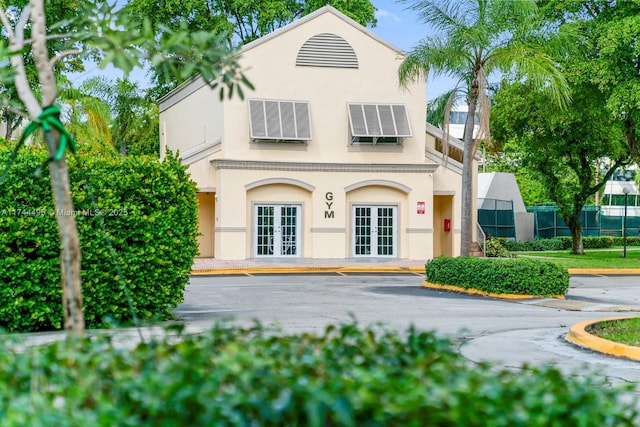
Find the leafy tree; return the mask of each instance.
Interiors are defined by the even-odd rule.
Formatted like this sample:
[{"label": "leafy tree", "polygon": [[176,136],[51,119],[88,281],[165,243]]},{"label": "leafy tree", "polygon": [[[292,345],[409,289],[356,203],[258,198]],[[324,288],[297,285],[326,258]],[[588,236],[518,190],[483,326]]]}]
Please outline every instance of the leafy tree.
[{"label": "leafy tree", "polygon": [[129,131],[127,150],[127,154],[134,155],[152,155],[158,157],[160,150],[159,115],[157,102],[149,102],[147,97],[147,101],[136,111],[137,117]]},{"label": "leafy tree", "polygon": [[590,81],[605,95],[606,107],[621,124],[629,153],[636,161],[640,161],[640,148],[638,140],[640,121],[640,1],[592,0],[568,1],[558,0],[544,0],[539,2],[549,21],[561,29],[578,28],[583,32],[585,42],[582,46],[583,55],[576,58],[576,71],[584,81]]},{"label": "leafy tree", "polygon": [[131,0],[126,7],[134,14],[141,16],[148,16],[153,26],[162,32],[166,29],[178,30],[185,21],[191,30],[203,30],[225,33],[229,44],[245,44],[270,33],[283,26],[326,5],[331,5],[364,26],[376,24],[375,8],[369,0],[263,0],[259,2],[244,0]]},{"label": "leafy tree", "polygon": [[[131,0],[126,7],[135,15],[149,17],[155,31],[161,35],[167,30],[176,30],[185,28],[191,31],[202,30],[225,34],[229,46],[246,44],[322,7],[329,4],[364,26],[376,24],[375,8],[369,0],[263,0],[259,1],[247,0]],[[154,96],[159,97],[180,84],[182,80],[168,79],[163,69],[152,68],[151,73],[154,87],[152,89]]]},{"label": "leafy tree", "polygon": [[[46,147],[50,157],[47,163],[49,171],[61,246],[61,263],[65,328],[76,334],[82,334],[85,326],[82,311],[82,290],[80,280],[80,249],[69,182],[69,176],[65,154],[67,148],[75,150],[75,143],[72,136],[59,120],[60,110],[55,105],[58,93],[54,70],[70,61],[92,58],[99,60],[102,67],[110,63],[127,73],[144,60],[150,61],[152,65],[166,68],[180,78],[185,78],[197,71],[212,87],[219,87],[221,96],[228,95],[242,86],[252,87],[240,70],[236,55],[225,44],[225,39],[214,33],[201,31],[169,30],[158,38],[147,19],[142,27],[133,24],[140,22],[140,16],[133,16],[126,11],[104,1],[89,0],[78,3],[78,13],[66,20],[47,22],[43,0],[31,0],[21,9],[15,5],[0,8],[0,21],[9,41],[0,43],[0,82],[7,86],[13,86],[22,104],[21,113],[32,121],[25,134],[31,133],[38,127],[42,128]],[[37,79],[29,79],[26,65],[31,59],[37,72]],[[53,54],[48,47],[53,40],[56,44],[57,53]],[[177,64],[188,63],[187,71],[178,69]],[[33,92],[36,87],[41,88],[41,96]],[[15,152],[25,142],[23,137]]]},{"label": "leafy tree", "polygon": [[[520,159],[520,152],[515,144],[511,144],[505,153],[503,146],[501,152],[490,154],[487,157],[487,161],[486,172],[502,172],[514,174],[517,183],[525,206],[532,206],[538,203],[550,202],[550,198],[548,188],[537,178],[537,173],[524,166]],[[493,141],[497,143],[502,141]]]},{"label": "leafy tree", "polygon": [[[580,216],[581,210],[591,197],[602,188],[617,168],[626,163],[628,155],[625,147],[622,128],[605,107],[606,100],[603,94],[592,84],[573,85],[573,100],[567,109],[562,109],[539,91],[532,91],[525,83],[502,84],[496,96],[492,113],[493,135],[504,142],[504,151],[512,158],[517,159],[519,166],[534,172],[537,179],[548,191],[550,199],[555,202],[562,217],[571,230],[573,254],[584,254]],[[602,157],[610,157],[612,165],[599,174]]]},{"label": "leafy tree", "polygon": [[[411,3],[410,8],[417,13],[424,22],[432,27],[436,34],[421,41],[408,55],[398,70],[400,82],[404,83],[423,78],[430,73],[448,75],[459,79],[448,105],[453,105],[453,97],[462,92],[467,104],[469,113],[465,125],[461,200],[462,214],[460,256],[469,256],[472,237],[473,179],[473,158],[481,139],[490,139],[489,122],[488,77],[495,72],[516,72],[519,77],[528,81],[534,86],[546,88],[560,104],[570,98],[566,81],[554,62],[552,52],[556,49],[563,49],[567,44],[553,42],[548,38],[538,18],[536,6],[532,0],[465,0],[461,1],[445,0],[404,0]],[[479,117],[479,131],[475,139],[473,133],[475,112]]]},{"label": "leafy tree", "polygon": [[[0,83],[0,120],[7,125],[3,137],[8,140],[14,139],[16,132],[23,123],[24,119],[20,113],[20,103],[14,86]],[[64,23],[78,11],[78,0],[56,0],[58,1],[45,3],[45,13],[48,21],[61,23],[59,32],[67,32],[71,28]],[[67,60],[56,65],[55,71],[58,76],[60,72],[81,70],[83,66],[80,60]],[[18,11],[28,4],[29,0],[13,0],[8,10],[8,18],[15,20]],[[35,81],[38,75],[32,57],[25,57],[25,70],[30,81]],[[60,41],[55,39],[48,42],[47,47],[51,56],[53,56],[64,48],[64,44]],[[0,38],[8,45],[7,32],[0,32]],[[25,34],[29,34],[29,29],[25,28]],[[0,7],[4,7],[4,2],[0,2]]]}]

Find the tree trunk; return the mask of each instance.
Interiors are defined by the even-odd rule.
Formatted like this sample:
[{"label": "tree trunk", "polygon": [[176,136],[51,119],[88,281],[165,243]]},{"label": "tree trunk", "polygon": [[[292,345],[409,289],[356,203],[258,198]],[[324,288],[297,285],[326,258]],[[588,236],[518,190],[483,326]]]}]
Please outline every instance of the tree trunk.
[{"label": "tree trunk", "polygon": [[10,141],[13,137],[13,133],[19,125],[22,119],[20,116],[9,111],[5,111],[2,117],[4,120],[6,125],[4,139]]},{"label": "tree trunk", "polygon": [[78,233],[75,218],[75,214],[71,197],[68,170],[65,156],[61,160],[49,162],[50,179],[54,202],[55,213],[61,245],[60,261],[61,269],[61,282],[63,294],[64,328],[77,336],[83,335],[85,330],[85,323],[83,311],[83,302],[80,273],[81,261],[81,256]]},{"label": "tree trunk", "polygon": [[581,232],[582,227],[579,220],[579,216],[575,218],[569,218],[569,222],[565,220],[570,229],[572,240],[572,254],[584,255],[584,251],[583,240]]},{"label": "tree trunk", "polygon": [[[51,186],[53,193],[55,211],[61,246],[61,253],[60,257],[63,294],[63,304],[65,329],[78,336],[83,334],[85,329],[85,322],[82,307],[82,294],[80,268],[81,255],[73,205],[71,197],[67,164],[64,155],[60,160],[52,160],[49,164]],[[55,104],[57,89],[53,66],[48,54],[47,43],[47,28],[44,7],[44,0],[30,0],[32,36],[32,49],[34,62],[36,66],[42,97],[41,101],[43,106],[50,106]],[[60,144],[60,134],[53,128],[49,137],[45,136],[45,140],[50,156],[54,156]],[[30,111],[35,118],[37,115],[32,107]],[[38,106],[37,110],[43,110]]]},{"label": "tree trunk", "polygon": [[[13,33],[9,35],[11,56],[10,61],[14,72],[14,81],[17,94],[29,113],[32,120],[36,120],[43,111],[43,106],[51,106],[55,104],[57,89],[53,69],[55,62],[48,57],[46,22],[44,8],[44,0],[30,0],[21,13]],[[85,328],[84,315],[82,309],[82,295],[80,269],[81,258],[79,241],[70,189],[68,172],[66,160],[64,156],[59,160],[53,160],[49,162],[50,179],[54,202],[54,213],[57,221],[60,243],[61,284],[63,292],[64,328],[76,335],[83,335]],[[37,81],[28,78],[22,54],[28,44],[24,41],[24,31],[31,19],[31,38],[30,42],[38,77]],[[54,156],[60,144],[60,134],[54,127],[49,134],[45,133],[45,142],[50,156]],[[38,86],[41,90],[41,97],[36,97],[30,86]]]},{"label": "tree trunk", "polygon": [[7,115],[4,116],[5,120],[5,124],[6,126],[5,133],[5,137],[4,135],[5,140],[10,141],[12,138],[14,129],[10,117]]},{"label": "tree trunk", "polygon": [[469,256],[471,251],[471,247],[473,224],[473,188],[474,184],[473,179],[473,162],[474,146],[473,133],[475,121],[475,114],[477,102],[477,96],[471,96],[468,103],[468,111],[465,126],[463,140],[464,145],[463,158],[461,190],[461,237],[460,256]]}]

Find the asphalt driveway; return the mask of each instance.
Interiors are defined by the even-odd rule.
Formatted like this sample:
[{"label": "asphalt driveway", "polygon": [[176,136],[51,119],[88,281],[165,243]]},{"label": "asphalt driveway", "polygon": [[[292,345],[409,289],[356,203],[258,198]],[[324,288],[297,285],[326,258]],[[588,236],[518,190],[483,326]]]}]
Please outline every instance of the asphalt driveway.
[{"label": "asphalt driveway", "polygon": [[217,320],[227,317],[237,324],[250,325],[255,319],[267,325],[278,325],[285,332],[320,331],[330,323],[350,322],[353,317],[361,324],[382,323],[389,327],[404,329],[411,325],[448,336],[459,342],[461,353],[471,361],[492,361],[503,367],[518,368],[524,364],[552,363],[567,372],[592,375],[594,371],[615,381],[640,381],[640,363],[612,358],[574,347],[562,339],[570,326],[581,321],[615,316],[640,314],[640,278],[636,276],[573,276],[567,301],[545,299],[519,300],[502,300],[437,291],[421,287],[422,274],[341,274],[328,274],[229,276],[192,276],[185,294],[185,302],[174,312],[192,329],[205,328]]}]

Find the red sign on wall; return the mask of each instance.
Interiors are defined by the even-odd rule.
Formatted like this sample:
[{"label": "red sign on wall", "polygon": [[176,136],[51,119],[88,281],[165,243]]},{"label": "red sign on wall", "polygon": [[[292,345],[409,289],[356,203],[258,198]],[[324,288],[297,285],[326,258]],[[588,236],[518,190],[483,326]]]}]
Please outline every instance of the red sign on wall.
[{"label": "red sign on wall", "polygon": [[418,201],[417,204],[417,214],[425,214],[425,202],[423,201]]}]

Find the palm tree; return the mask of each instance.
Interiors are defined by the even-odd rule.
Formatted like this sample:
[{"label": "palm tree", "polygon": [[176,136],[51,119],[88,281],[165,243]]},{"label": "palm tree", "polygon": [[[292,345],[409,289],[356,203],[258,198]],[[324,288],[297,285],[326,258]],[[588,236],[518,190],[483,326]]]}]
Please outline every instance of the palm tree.
[{"label": "palm tree", "polygon": [[65,115],[64,120],[67,128],[78,142],[78,146],[88,153],[96,154],[115,153],[115,150],[112,145],[112,137],[110,127],[112,121],[110,107],[102,100],[86,93],[86,82],[81,85],[79,89],[69,88],[62,90],[59,94],[59,100],[65,107]]},{"label": "palm tree", "polygon": [[[468,115],[465,123],[463,142],[464,146],[461,199],[462,213],[460,256],[468,256],[471,248],[472,230],[473,159],[479,143],[482,139],[490,140],[489,121],[488,76],[497,73],[509,74],[547,91],[562,105],[569,100],[569,88],[554,59],[561,49],[566,45],[551,38],[544,32],[539,20],[534,0],[426,0],[420,1],[402,0],[412,4],[408,7],[417,13],[423,22],[431,26],[435,35],[425,38],[409,53],[400,66],[398,73],[401,84],[407,84],[430,75],[447,75],[459,80],[452,92],[444,115],[445,141],[447,140],[449,111],[455,98],[462,92],[468,107]],[[479,116],[479,129],[474,138],[474,112]]]},{"label": "palm tree", "polygon": [[[144,94],[137,84],[126,79],[119,79],[113,80],[102,77],[94,77],[84,81],[79,90],[83,95],[81,104],[87,119],[87,124],[100,134],[104,135],[108,134],[114,149],[125,155],[129,152],[131,146],[138,143],[137,139],[151,138],[146,134],[152,134],[158,128],[157,123],[149,120],[148,116],[154,113],[154,103],[145,98]],[[103,121],[108,127],[103,129]],[[105,113],[100,121],[101,113]],[[152,153],[157,155],[157,149]],[[97,113],[97,117],[91,113]]]}]

